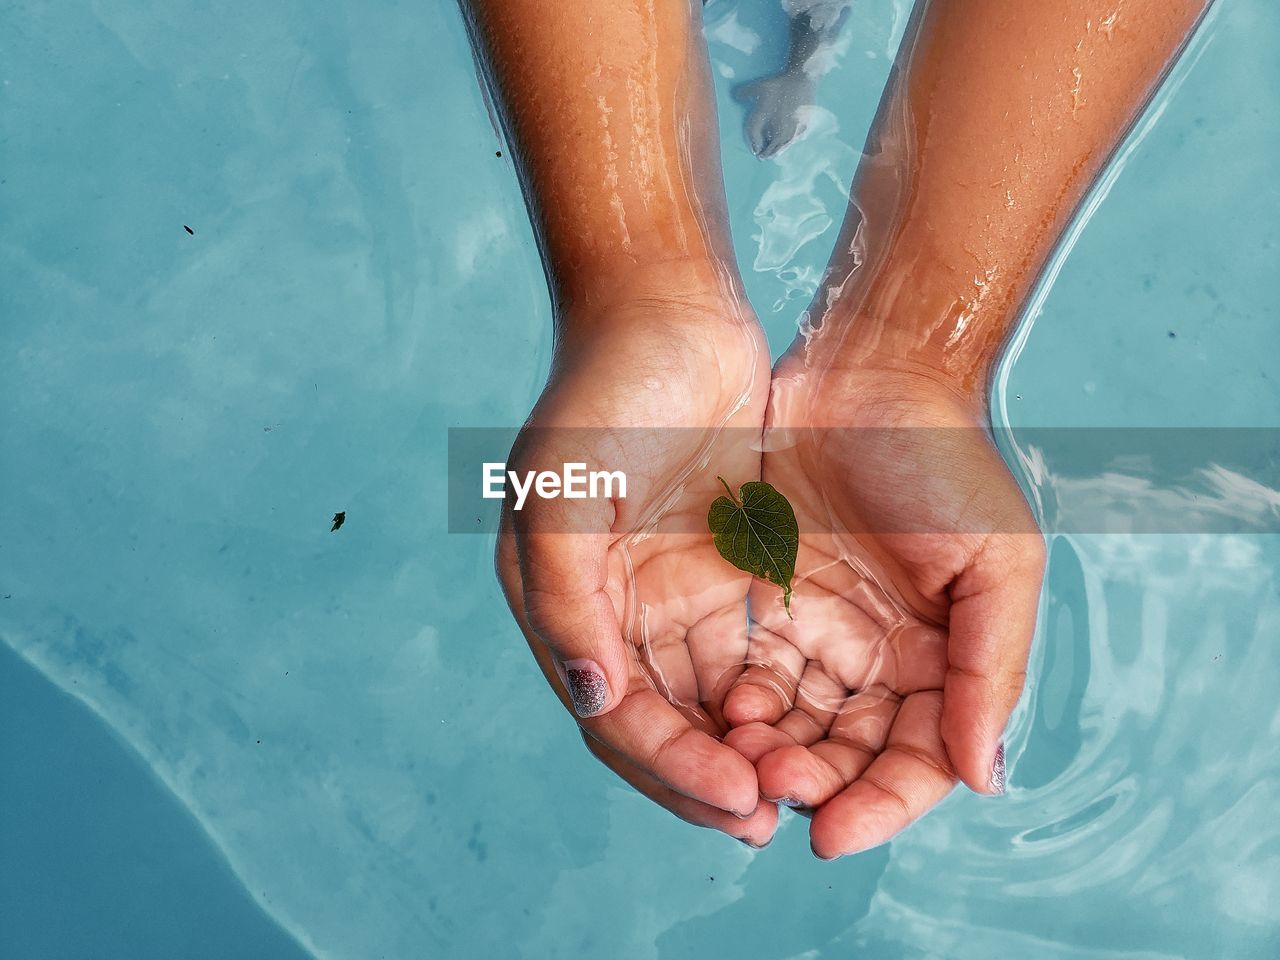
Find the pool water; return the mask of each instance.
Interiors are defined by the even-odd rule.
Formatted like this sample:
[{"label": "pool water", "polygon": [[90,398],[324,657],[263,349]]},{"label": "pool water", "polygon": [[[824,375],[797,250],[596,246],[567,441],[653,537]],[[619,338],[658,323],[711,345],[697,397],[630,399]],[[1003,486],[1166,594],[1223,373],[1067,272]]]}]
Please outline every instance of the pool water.
[{"label": "pool water", "polygon": [[[1251,535],[1055,535],[1029,689],[1010,729],[1010,794],[992,801],[959,792],[888,846],[828,865],[810,857],[803,821],[786,815],[777,841],[762,853],[674,820],[590,760],[526,651],[492,577],[490,536],[446,534],[446,428],[520,423],[540,388],[551,349],[547,293],[509,158],[487,116],[454,4],[175,3],[0,4],[0,494],[0,957],[496,957],[987,958],[1138,960],[1280,957],[1279,540]],[[994,418],[1012,428],[1039,426],[1280,426],[1280,385],[1276,371],[1280,9],[1265,0],[1221,0],[1040,302],[1001,379]],[[768,0],[715,0],[706,10],[737,255],[775,352],[788,343],[833,241],[853,167],[909,9],[906,0],[856,3],[810,135],[768,163],[748,153],[731,87],[779,65],[783,14]]]}]

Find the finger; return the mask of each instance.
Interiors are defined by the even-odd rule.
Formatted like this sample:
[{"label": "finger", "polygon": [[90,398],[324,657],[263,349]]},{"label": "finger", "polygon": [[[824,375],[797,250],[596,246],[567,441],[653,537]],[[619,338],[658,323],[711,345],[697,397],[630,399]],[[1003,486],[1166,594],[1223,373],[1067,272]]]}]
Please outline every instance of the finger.
[{"label": "finger", "polygon": [[797,686],[795,707],[777,723],[778,728],[789,734],[796,743],[806,745],[816,742],[826,735],[839,710],[848,698],[851,692],[846,686],[827,672],[821,663],[811,660],[806,666]]},{"label": "finger", "polygon": [[[893,605],[880,587],[844,562],[825,564],[809,573],[798,589],[793,606],[804,611],[805,617],[792,626],[783,619],[784,632],[812,659],[821,660],[825,670],[852,691],[878,682],[905,693],[919,689],[942,689],[946,660],[945,631],[927,625]],[[808,617],[811,608],[818,616]]]},{"label": "finger", "polygon": [[787,734],[774,726],[759,722],[754,722],[732,728],[723,738],[723,742],[741,754],[745,759],[754,764],[767,754],[783,748],[795,745],[795,741]]},{"label": "finger", "polygon": [[741,103],[747,102],[753,99],[759,94],[761,86],[761,81],[757,80],[739,84],[733,87],[731,92],[734,99]]},{"label": "finger", "polygon": [[1040,534],[1011,534],[991,537],[953,586],[941,732],[950,758],[962,780],[977,793],[1002,794],[1005,780],[1002,735],[1024,686],[1026,666],[1034,631],[1044,566],[1044,543]]},{"label": "finger", "polygon": [[756,146],[755,152],[759,159],[770,159],[776,151],[777,135],[777,124],[774,116],[771,112],[765,115],[765,121],[759,126],[756,138],[754,142]]},{"label": "finger", "polygon": [[777,827],[778,813],[776,804],[760,803],[753,814],[744,819],[713,806],[692,799],[675,791],[595,738],[584,736],[588,749],[604,764],[643,795],[689,823],[717,830],[756,848],[766,846],[772,839]]},{"label": "finger", "polygon": [[781,635],[754,621],[750,629],[747,657],[749,665],[737,678],[725,699],[724,710],[726,721],[735,726],[753,722],[776,723],[793,705],[797,685],[806,665],[806,658],[800,650]]},{"label": "finger", "polygon": [[742,673],[749,649],[748,628],[744,602],[716,612],[695,623],[686,633],[685,644],[697,684],[698,696],[702,704],[715,715],[721,715],[725,695]]},{"label": "finger", "polygon": [[753,153],[759,156],[768,143],[768,128],[770,124],[770,114],[757,105],[752,108],[745,124],[745,135],[749,146]]},{"label": "finger", "polygon": [[632,636],[628,638],[632,647],[638,651],[643,670],[655,688],[669,701],[688,710],[697,711],[700,701],[698,676],[684,637],[683,629],[667,620],[659,614],[652,618],[638,617],[633,629],[638,629],[640,636]]},{"label": "finger", "polygon": [[857,652],[837,653],[834,660],[822,659],[851,689],[866,690],[874,686],[882,686],[903,696],[924,690],[941,690],[947,671],[947,637],[945,629],[907,621]]},{"label": "finger", "polygon": [[[578,720],[587,732],[627,760],[678,793],[743,817],[749,816],[759,803],[758,788],[753,765],[731,748],[718,741],[704,729],[700,729],[649,685],[637,662],[629,661],[631,671],[621,688],[623,692],[611,711]],[[500,536],[498,555],[499,574],[515,616],[542,670],[567,707],[572,707],[571,695],[556,668],[552,652],[533,632],[526,618],[525,605],[520,602],[521,579],[515,567],[513,544]]]},{"label": "finger", "polygon": [[791,742],[804,746],[817,742],[825,735],[826,727],[823,721],[816,719],[809,711],[801,709],[792,709],[774,727],[786,735]]},{"label": "finger", "polygon": [[942,708],[942,693],[931,691],[911,695],[903,701],[891,730],[886,747],[853,783],[817,810],[810,828],[811,845],[816,856],[827,859],[862,851],[886,842],[941,801],[957,782],[940,735],[939,725]]},{"label": "finger", "polygon": [[758,154],[759,159],[765,160],[773,158],[783,151],[794,139],[794,135],[787,132],[787,123],[785,119],[774,115],[765,130],[762,146]]},{"label": "finger", "polygon": [[818,807],[856,781],[883,749],[901,701],[889,692],[883,690],[873,693],[861,692],[849,698],[824,738],[807,746],[791,746],[771,753],[756,762],[761,795],[767,799],[775,799],[789,806]]},{"label": "finger", "polygon": [[576,713],[582,718],[603,714],[617,706],[625,692],[633,662],[621,633],[615,606],[605,589],[608,578],[608,554],[613,508],[607,499],[547,500],[531,498],[521,511],[511,511],[520,573],[524,616],[529,627],[551,652],[556,670],[569,693]]},{"label": "finger", "polygon": [[742,817],[752,815],[758,803],[758,785],[753,765],[740,754],[705,731],[694,727],[686,717],[654,690],[633,685],[631,690],[611,712],[582,720],[583,727],[591,735],[678,793]]},{"label": "finger", "polygon": [[556,668],[551,655],[545,644],[533,633],[527,622],[513,527],[510,511],[504,510],[500,522],[495,554],[495,566],[499,581],[511,612],[525,639],[535,660],[553,691],[568,711],[576,716],[576,712],[563,679]]}]

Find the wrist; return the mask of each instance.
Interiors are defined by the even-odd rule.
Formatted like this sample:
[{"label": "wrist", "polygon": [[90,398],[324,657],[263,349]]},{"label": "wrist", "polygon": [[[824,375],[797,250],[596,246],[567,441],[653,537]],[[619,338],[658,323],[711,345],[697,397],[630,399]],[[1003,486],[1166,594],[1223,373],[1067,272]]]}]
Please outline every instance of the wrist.
[{"label": "wrist", "polygon": [[864,329],[854,326],[836,338],[828,327],[806,344],[799,340],[788,353],[786,374],[802,372],[811,385],[813,414],[842,423],[853,417],[856,409],[884,412],[899,408],[942,404],[965,415],[974,424],[985,423],[988,416],[988,385],[992,368],[990,363],[971,363],[893,327],[865,320]]},{"label": "wrist", "polygon": [[926,380],[974,405],[985,405],[995,357],[977,356],[917,337],[908,332],[882,329],[873,333],[860,334],[855,330],[829,360],[828,366],[833,376],[856,377],[878,374],[887,377]]},{"label": "wrist", "polygon": [[926,379],[984,410],[992,373],[1016,313],[1017,291],[1002,283],[998,270],[979,270],[971,262],[941,269],[941,258],[922,253],[912,263],[884,265],[864,290],[846,288],[831,300],[805,350],[810,364],[830,369],[833,376],[856,376],[868,371]]},{"label": "wrist", "polygon": [[598,334],[608,335],[637,322],[652,323],[666,316],[686,329],[746,325],[759,328],[734,267],[717,258],[681,256],[617,262],[578,272],[570,295],[557,296],[555,307],[557,339],[571,341],[594,338]]}]

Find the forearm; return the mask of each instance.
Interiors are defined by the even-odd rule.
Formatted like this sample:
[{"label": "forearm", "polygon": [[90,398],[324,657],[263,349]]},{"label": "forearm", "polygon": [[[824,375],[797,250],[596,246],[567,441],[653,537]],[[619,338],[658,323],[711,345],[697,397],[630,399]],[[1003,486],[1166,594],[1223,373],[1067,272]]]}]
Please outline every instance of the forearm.
[{"label": "forearm", "polygon": [[850,210],[830,268],[831,301],[821,335],[836,363],[915,366],[942,373],[968,394],[982,393],[998,350],[1071,217],[1174,60],[1207,5],[1206,0],[1070,0],[1054,4],[1012,4],[1004,0],[934,0],[912,20],[852,189]]},{"label": "forearm", "polygon": [[462,0],[472,20],[473,35],[496,91],[559,310],[609,297],[631,272],[674,260],[732,262],[719,171],[716,125],[705,51],[700,28],[700,7],[687,0],[657,0],[645,6],[590,0],[551,4],[525,0]]}]

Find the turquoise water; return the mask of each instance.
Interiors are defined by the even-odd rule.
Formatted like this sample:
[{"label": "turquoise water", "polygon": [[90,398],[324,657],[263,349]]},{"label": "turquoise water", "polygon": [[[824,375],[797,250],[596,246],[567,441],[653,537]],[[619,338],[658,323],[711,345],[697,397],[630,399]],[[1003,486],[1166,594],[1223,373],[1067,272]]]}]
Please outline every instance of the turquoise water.
[{"label": "turquoise water", "polygon": [[[1280,954],[1279,709],[1280,541],[1243,535],[1055,537],[1030,688],[1010,730],[1010,795],[994,802],[959,793],[887,847],[828,865],[810,858],[803,820],[789,819],[764,853],[675,821],[592,762],[533,666],[493,582],[489,537],[445,534],[445,428],[520,423],[549,362],[549,305],[518,190],[486,114],[453,4],[232,3],[0,5],[0,642],[0,955],[28,958],[188,956],[774,958],[1273,958]],[[1280,11],[1265,0],[1224,0],[1073,247],[1000,385],[997,420],[1023,426],[1280,426],[1276,346]],[[730,87],[777,64],[782,16],[771,2],[719,0],[707,10],[738,256],[775,351],[788,342],[834,238],[848,181],[907,11],[904,0],[858,3],[811,136],[767,164],[748,154]]]}]

